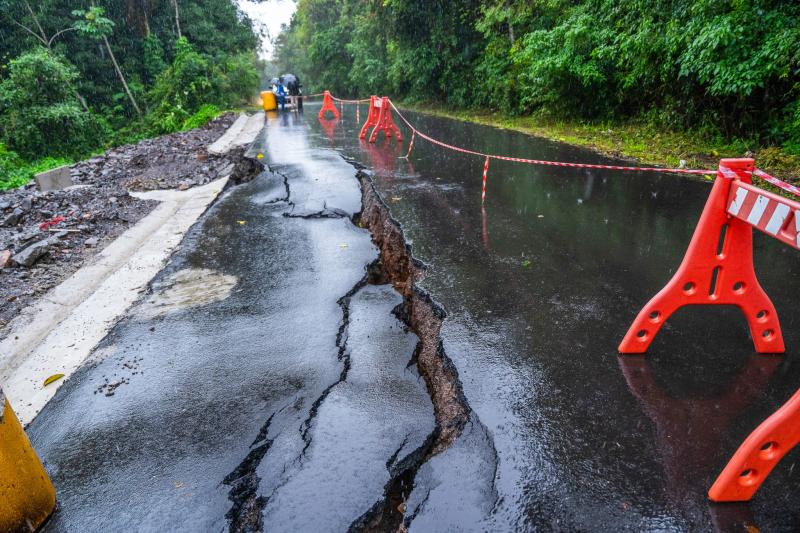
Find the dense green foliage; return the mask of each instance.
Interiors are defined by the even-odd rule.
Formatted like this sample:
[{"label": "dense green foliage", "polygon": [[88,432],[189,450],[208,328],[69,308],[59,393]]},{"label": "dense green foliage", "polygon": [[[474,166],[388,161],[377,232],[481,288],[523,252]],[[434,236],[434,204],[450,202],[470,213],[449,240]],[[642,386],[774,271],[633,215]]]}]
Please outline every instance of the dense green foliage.
[{"label": "dense green foliage", "polygon": [[314,90],[325,88],[344,95],[389,94],[411,100],[442,103],[456,107],[483,107],[514,115],[541,113],[581,120],[643,120],[663,127],[696,130],[727,140],[739,138],[765,145],[779,145],[800,154],[800,3],[794,1],[756,0],[481,0],[454,2],[443,0],[299,0],[296,15],[277,43],[277,62],[281,70],[297,71]]},{"label": "dense green foliage", "polygon": [[80,107],[74,92],[74,83],[78,76],[77,71],[58,56],[44,49],[39,49],[24,54],[9,63],[7,76],[0,84],[0,115],[3,121],[2,140],[12,149],[27,159],[37,159],[47,155],[58,157],[87,152],[98,145],[103,137],[103,129],[94,115]]},{"label": "dense green foliage", "polygon": [[[71,0],[0,0],[0,139],[4,144],[0,176],[7,184],[12,160],[18,168],[47,157],[81,158],[106,146],[204,123],[221,110],[246,103],[258,88],[256,54],[258,41],[251,24],[231,0],[103,0],[78,2]],[[8,156],[8,149],[18,154],[19,159]]]}]

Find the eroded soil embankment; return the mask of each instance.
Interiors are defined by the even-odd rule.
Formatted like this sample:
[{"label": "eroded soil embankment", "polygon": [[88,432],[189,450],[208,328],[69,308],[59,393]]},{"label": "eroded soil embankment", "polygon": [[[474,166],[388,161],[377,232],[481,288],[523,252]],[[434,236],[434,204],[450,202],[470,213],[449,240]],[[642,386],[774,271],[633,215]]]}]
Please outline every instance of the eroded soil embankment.
[{"label": "eroded soil embankment", "polygon": [[470,408],[463,393],[457,370],[445,353],[440,336],[440,329],[445,316],[444,309],[416,284],[424,275],[425,265],[414,258],[400,225],[391,216],[389,208],[381,198],[368,174],[359,171],[357,175],[362,193],[362,212],[355,217],[355,223],[369,230],[379,251],[379,258],[376,270],[384,278],[378,282],[391,283],[404,299],[399,316],[419,338],[415,354],[418,371],[424,379],[433,404],[437,427],[425,450],[401,469],[395,470],[392,481],[386,487],[385,499],[352,526],[352,530],[373,531],[404,530],[405,501],[412,488],[416,471],[427,459],[449,447],[461,433],[470,416]]},{"label": "eroded soil embankment", "polygon": [[185,190],[226,176],[235,183],[251,180],[262,170],[257,161],[245,158],[243,147],[222,155],[208,154],[207,147],[225,132],[236,117],[230,112],[200,128],[161,136],[108,150],[104,155],[76,163],[69,170],[74,186],[63,190],[39,191],[35,182],[10,191],[0,191],[0,340],[8,333],[7,324],[47,291],[68,277],[126,230],[137,223],[154,209],[158,202],[131,197],[130,192],[163,189]]}]

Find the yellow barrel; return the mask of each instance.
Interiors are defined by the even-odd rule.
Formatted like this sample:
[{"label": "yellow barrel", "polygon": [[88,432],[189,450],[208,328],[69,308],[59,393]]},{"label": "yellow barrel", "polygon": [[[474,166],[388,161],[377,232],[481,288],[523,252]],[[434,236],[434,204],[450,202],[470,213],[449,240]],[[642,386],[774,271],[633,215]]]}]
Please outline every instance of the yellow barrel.
[{"label": "yellow barrel", "polygon": [[22,427],[0,389],[0,531],[26,531],[38,529],[47,519],[54,509],[56,496],[54,488]]},{"label": "yellow barrel", "polygon": [[260,93],[261,95],[262,103],[264,111],[272,111],[277,109],[277,105],[276,96],[273,92],[269,91],[264,91]]}]

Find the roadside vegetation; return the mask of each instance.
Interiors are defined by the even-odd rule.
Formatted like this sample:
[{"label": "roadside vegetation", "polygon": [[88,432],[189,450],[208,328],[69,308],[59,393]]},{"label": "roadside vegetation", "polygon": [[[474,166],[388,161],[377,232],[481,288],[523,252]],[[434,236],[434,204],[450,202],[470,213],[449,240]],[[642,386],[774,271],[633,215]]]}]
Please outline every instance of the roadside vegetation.
[{"label": "roadside vegetation", "polygon": [[259,80],[256,55],[258,40],[249,21],[230,0],[141,0],[76,2],[68,0],[0,0],[0,190],[17,187],[29,181],[34,173],[83,158],[107,148],[152,136],[201,126],[226,109],[246,104],[257,88]]},{"label": "roadside vegetation", "polygon": [[692,164],[714,166],[718,157],[754,153],[763,167],[785,174],[800,171],[800,2],[753,0],[648,1],[640,0],[478,0],[459,2],[408,0],[299,0],[295,17],[278,39],[275,58],[280,69],[299,73],[314,91],[325,88],[344,96],[388,94],[412,105],[596,148],[604,152],[672,165],[683,159]]}]

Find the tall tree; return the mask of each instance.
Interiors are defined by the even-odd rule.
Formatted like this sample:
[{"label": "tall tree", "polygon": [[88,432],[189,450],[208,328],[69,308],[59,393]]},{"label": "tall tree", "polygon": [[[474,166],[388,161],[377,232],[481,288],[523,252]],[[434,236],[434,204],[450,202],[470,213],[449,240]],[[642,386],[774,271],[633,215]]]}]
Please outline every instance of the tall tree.
[{"label": "tall tree", "polygon": [[180,39],[182,35],[180,23],[180,18],[178,2],[177,0],[171,0],[174,10],[175,17],[175,21],[177,36]]},{"label": "tall tree", "polygon": [[142,112],[128,85],[124,75],[109,43],[108,36],[113,32],[114,22],[104,16],[105,10],[100,7],[93,6],[88,10],[74,10],[72,14],[80,19],[73,24],[79,32],[95,40],[102,40],[104,44],[118,76],[123,86],[128,98],[140,118],[142,116]]}]

